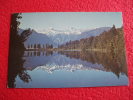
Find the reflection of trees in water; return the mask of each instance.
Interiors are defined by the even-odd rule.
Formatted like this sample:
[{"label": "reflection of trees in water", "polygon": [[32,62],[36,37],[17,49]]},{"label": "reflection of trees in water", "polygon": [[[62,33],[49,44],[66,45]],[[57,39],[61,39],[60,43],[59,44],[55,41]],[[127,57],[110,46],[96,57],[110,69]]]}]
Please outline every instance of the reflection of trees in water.
[{"label": "reflection of trees in water", "polygon": [[46,56],[48,56],[53,55],[53,51],[46,51]]},{"label": "reflection of trees in water", "polygon": [[49,56],[53,55],[53,51],[26,51],[26,55],[24,55],[28,57],[35,56]]},{"label": "reflection of trees in water", "polygon": [[[15,82],[16,77],[18,76],[23,82],[27,83],[31,81],[31,78],[28,74],[25,68],[23,68],[23,65],[25,61],[23,58],[24,52],[24,50],[16,49],[12,50],[11,48],[10,50],[9,62],[8,77],[8,87],[12,88],[16,87]],[[32,56],[40,56],[42,55],[49,56],[53,54],[53,51],[48,51],[44,52],[36,51],[32,52],[34,51],[27,51],[27,55],[25,55],[29,57]]]},{"label": "reflection of trees in water", "polygon": [[44,57],[45,53],[43,50],[43,55]]},{"label": "reflection of trees in water", "polygon": [[8,77],[8,87],[13,88],[17,85],[15,85],[15,80],[17,76],[23,81],[23,82],[28,83],[31,79],[27,72],[26,71],[25,67],[24,69],[23,66],[24,62],[25,62],[22,58],[22,56],[24,52],[23,51],[19,51],[19,53],[16,49],[16,51],[12,51],[12,53],[10,53],[9,60],[10,58],[9,62]]},{"label": "reflection of trees in water", "polygon": [[120,73],[123,73],[127,75],[127,68],[126,61],[124,53],[116,54],[107,53],[95,52],[91,51],[93,52],[87,51],[61,51],[58,53],[65,55],[70,58],[74,58],[79,59],[90,62],[94,64],[96,63],[101,64],[103,65],[106,71],[110,71],[114,73],[119,78]]}]

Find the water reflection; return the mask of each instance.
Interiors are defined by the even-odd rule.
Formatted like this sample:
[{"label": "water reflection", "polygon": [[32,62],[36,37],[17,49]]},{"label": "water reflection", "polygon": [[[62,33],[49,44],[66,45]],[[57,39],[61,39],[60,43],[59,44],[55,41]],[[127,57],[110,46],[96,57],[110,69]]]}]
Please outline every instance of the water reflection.
[{"label": "water reflection", "polygon": [[[14,56],[15,62],[10,62],[9,77],[9,87],[21,87],[19,86],[25,87],[29,87],[29,85],[34,88],[35,86],[36,88],[40,85],[40,87],[59,87],[64,86],[69,87],[73,87],[75,86],[75,82],[82,80],[82,78],[86,78],[82,81],[86,81],[82,84],[82,88],[84,86],[101,86],[101,84],[89,85],[87,85],[88,81],[92,81],[92,80],[95,76],[95,75],[99,73],[98,71],[103,71],[99,74],[104,76],[101,77],[108,75],[104,72],[114,73],[115,76],[117,76],[117,82],[112,80],[114,80],[114,75],[108,77],[113,77],[109,80],[111,81],[109,85],[113,85],[118,82],[120,84],[127,84],[127,70],[125,56],[124,54],[118,54],[120,55],[115,54],[96,52],[84,51],[61,51],[57,52],[49,51],[41,51],[43,52],[37,51],[25,51],[23,56]],[[57,82],[59,83],[55,83],[58,81],[54,81],[55,84],[50,83],[52,84],[50,86],[46,86],[52,81],[49,80],[53,77],[55,78],[51,80],[59,80],[59,76],[61,80]],[[106,79],[104,80],[101,78],[99,78],[100,83],[102,81],[103,86],[107,84],[104,83]],[[62,77],[66,77],[71,84],[72,85],[68,84],[64,83],[67,81]],[[23,81],[28,83],[27,85],[20,83],[20,80],[24,80]],[[80,80],[74,80],[76,81],[72,80],[75,79],[75,75],[77,79],[78,76]],[[76,74],[74,75],[70,75],[69,71],[70,72]],[[91,73],[91,78],[89,79],[88,80],[89,74]],[[126,77],[121,78],[119,78],[126,74]],[[80,87],[80,83],[76,86]],[[43,78],[45,77],[42,75],[48,76],[48,77]],[[62,86],[59,84],[63,82]],[[37,74],[35,74],[39,71],[41,71]],[[42,81],[42,83],[43,84],[37,82],[39,82]],[[34,82],[29,82],[32,80]],[[80,71],[80,75],[79,73],[78,71]],[[49,76],[49,74],[53,75]],[[16,66],[13,68],[11,67]],[[42,78],[39,77],[43,76],[42,77]],[[125,83],[123,81],[124,79]],[[60,72],[60,77],[59,75]]]},{"label": "water reflection", "polygon": [[43,56],[41,55],[45,56],[49,56],[53,54],[53,51],[25,51],[25,52],[24,56],[28,57],[37,56]]},{"label": "water reflection", "polygon": [[[119,78],[120,73],[127,75],[127,71],[125,55],[123,54],[116,55],[114,54],[108,53],[108,54],[104,52],[97,52],[83,51],[85,52],[81,51],[62,51],[58,52],[59,56],[61,53],[61,55],[65,55],[65,56],[70,58],[71,59],[73,58],[82,60],[83,61],[91,62],[93,64],[100,64],[98,65],[102,64],[102,67],[103,65],[105,71],[110,72],[112,72]],[[30,51],[25,53],[29,58],[32,54],[33,52],[34,56],[49,56],[53,55],[53,52],[52,51],[46,52],[38,52],[40,51],[32,52]],[[62,63],[64,63],[64,64],[61,65],[63,65],[66,63],[65,62],[72,65],[72,61],[67,62],[68,61],[66,61]],[[52,63],[50,64],[55,63],[59,63],[60,62],[54,62],[57,60],[55,59],[54,59],[55,61],[49,63]],[[42,65],[45,65],[49,62],[44,61],[46,62],[43,64],[42,62]],[[47,57],[43,58],[40,59],[46,59]],[[87,67],[91,66],[90,65],[89,63]],[[37,60],[36,62],[38,61],[39,63],[39,60],[35,59]],[[35,67],[39,66],[37,65],[35,66],[33,67]],[[51,56],[51,58],[49,60],[53,58]],[[62,59],[59,60],[62,61],[63,57]],[[73,63],[73,65],[75,64],[77,63]],[[31,55],[28,54],[31,53]],[[83,66],[86,67],[86,65]],[[57,59],[59,59],[58,57]],[[61,64],[61,61],[60,63]]]},{"label": "water reflection", "polygon": [[[23,65],[25,61],[22,57],[23,57],[24,52],[23,51],[19,51],[18,53],[18,51],[14,49],[13,51],[10,51],[9,59],[8,66],[9,64],[8,75],[8,87],[12,88],[16,87],[15,80],[17,76],[24,82],[27,83],[31,81],[31,77],[30,76],[27,72],[25,68],[24,69]],[[15,62],[14,60],[15,58]]]},{"label": "water reflection", "polygon": [[96,63],[101,64],[103,65],[105,70],[107,71],[111,71],[112,72],[119,78],[120,73],[128,75],[127,74],[127,66],[125,56],[124,54],[114,54],[102,52],[95,52],[83,51],[85,52],[81,51],[61,51],[58,53],[65,55],[70,58],[74,58],[79,59],[90,62],[94,64]]}]

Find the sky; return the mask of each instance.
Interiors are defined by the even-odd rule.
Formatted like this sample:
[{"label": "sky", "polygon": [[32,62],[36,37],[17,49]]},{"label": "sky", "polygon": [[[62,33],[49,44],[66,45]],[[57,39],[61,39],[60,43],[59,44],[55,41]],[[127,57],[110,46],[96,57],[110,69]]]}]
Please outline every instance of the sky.
[{"label": "sky", "polygon": [[30,28],[35,30],[38,31],[46,29],[51,28],[51,27],[58,30],[65,30],[70,28],[73,27],[77,29],[92,29],[100,27],[112,27],[113,25],[113,24],[117,27],[121,27],[122,25],[122,13],[120,12],[45,12],[41,13],[22,13],[22,19],[20,19],[21,24],[20,25],[19,27],[23,29],[25,29]]}]

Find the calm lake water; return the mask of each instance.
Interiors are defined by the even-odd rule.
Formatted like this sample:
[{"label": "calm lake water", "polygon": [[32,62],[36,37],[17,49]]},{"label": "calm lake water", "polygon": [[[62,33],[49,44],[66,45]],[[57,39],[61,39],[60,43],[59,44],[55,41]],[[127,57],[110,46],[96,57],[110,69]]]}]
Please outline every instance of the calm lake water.
[{"label": "calm lake water", "polygon": [[113,86],[126,85],[128,84],[127,67],[125,57],[126,56],[122,55],[117,56],[105,53],[95,52],[83,51],[85,52],[79,51],[72,51],[52,52],[53,51],[45,52],[41,52],[25,51],[23,56],[22,59],[18,59],[16,60],[17,64],[16,63],[13,65],[17,67],[12,69],[12,73],[9,78],[10,78],[9,84],[13,87],[18,88],[52,88],[73,87],[87,87],[106,86]]}]

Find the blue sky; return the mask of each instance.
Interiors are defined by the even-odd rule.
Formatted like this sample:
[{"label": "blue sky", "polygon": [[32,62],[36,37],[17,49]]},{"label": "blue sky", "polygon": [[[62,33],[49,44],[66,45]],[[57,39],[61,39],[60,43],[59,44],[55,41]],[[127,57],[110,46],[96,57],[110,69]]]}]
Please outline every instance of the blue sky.
[{"label": "blue sky", "polygon": [[113,24],[117,27],[121,27],[122,25],[122,14],[119,12],[45,12],[43,13],[22,13],[22,19],[20,20],[21,24],[20,23],[20,28],[26,29],[27,28],[35,29],[37,31],[45,29],[48,29],[50,27],[55,28],[53,29],[63,30],[67,29],[71,27],[73,27],[77,29],[91,29],[101,27],[112,27],[113,25]]}]

